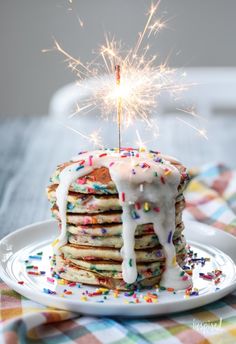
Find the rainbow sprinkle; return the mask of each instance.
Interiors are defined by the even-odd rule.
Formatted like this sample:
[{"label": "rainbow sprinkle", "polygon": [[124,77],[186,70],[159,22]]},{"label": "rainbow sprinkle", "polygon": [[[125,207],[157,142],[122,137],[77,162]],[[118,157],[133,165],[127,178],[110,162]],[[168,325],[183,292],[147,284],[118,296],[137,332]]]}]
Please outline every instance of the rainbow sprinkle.
[{"label": "rainbow sprinkle", "polygon": [[125,193],[123,192],[122,191],[121,196],[122,202],[125,202]]},{"label": "rainbow sprinkle", "polygon": [[151,209],[151,208],[148,202],[145,202],[143,206],[143,208],[145,212],[149,212]]}]

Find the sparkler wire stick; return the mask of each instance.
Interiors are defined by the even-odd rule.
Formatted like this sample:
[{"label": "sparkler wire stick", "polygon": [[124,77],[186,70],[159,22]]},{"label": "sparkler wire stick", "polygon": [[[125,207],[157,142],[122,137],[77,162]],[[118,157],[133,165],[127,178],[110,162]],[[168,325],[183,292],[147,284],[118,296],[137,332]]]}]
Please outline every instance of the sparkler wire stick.
[{"label": "sparkler wire stick", "polygon": [[119,152],[121,148],[121,125],[122,107],[122,98],[120,92],[120,65],[116,65],[115,68],[115,73],[117,89],[117,117],[118,135],[118,142]]}]

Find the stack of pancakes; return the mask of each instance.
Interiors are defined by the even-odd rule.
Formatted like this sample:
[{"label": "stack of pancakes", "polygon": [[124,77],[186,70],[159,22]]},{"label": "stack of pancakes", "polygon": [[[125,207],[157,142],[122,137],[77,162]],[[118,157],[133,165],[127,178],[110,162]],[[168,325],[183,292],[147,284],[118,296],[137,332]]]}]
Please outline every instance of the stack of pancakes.
[{"label": "stack of pancakes", "polygon": [[[135,234],[135,248],[138,276],[135,284],[129,285],[122,280],[122,258],[120,250],[123,245],[122,234],[122,208],[119,202],[118,192],[114,183],[111,179],[108,168],[102,167],[96,169],[89,174],[78,179],[70,185],[67,201],[67,233],[68,237],[67,244],[60,248],[60,254],[56,254],[55,270],[61,277],[69,281],[78,282],[91,285],[103,286],[111,289],[126,290],[131,288],[152,286],[159,283],[165,266],[165,257],[161,246],[151,223],[138,225]],[[186,243],[182,232],[184,228],[182,220],[182,212],[185,202],[182,194],[187,179],[185,169],[180,163],[171,161],[180,172],[181,178],[175,205],[176,213],[176,229],[172,239],[176,249],[176,260],[182,266],[186,257]],[[60,222],[60,216],[56,201],[56,192],[59,182],[59,175],[62,170],[74,162],[69,162],[59,166],[51,179],[51,185],[46,189],[53,216]]]}]

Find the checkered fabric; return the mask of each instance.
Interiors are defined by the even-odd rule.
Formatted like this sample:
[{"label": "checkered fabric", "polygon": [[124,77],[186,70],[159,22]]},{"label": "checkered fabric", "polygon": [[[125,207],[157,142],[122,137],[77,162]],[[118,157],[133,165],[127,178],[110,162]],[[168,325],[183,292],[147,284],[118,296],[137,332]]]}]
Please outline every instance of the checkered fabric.
[{"label": "checkered fabric", "polygon": [[[43,343],[47,344],[76,343],[95,344],[99,343],[126,344],[138,343],[143,344],[147,343],[172,344],[205,344],[209,343],[216,344],[236,344],[236,292],[212,304],[186,312],[149,319],[124,319],[102,318],[83,316],[74,313],[48,308],[27,299],[8,288],[5,284],[0,283],[0,316],[1,320],[0,327],[0,343],[14,344],[19,343]],[[216,166],[208,166],[199,171],[197,175],[193,177],[186,192],[187,208],[188,216],[201,222],[206,223],[236,235],[236,174],[224,166],[218,165]]]},{"label": "checkered fabric", "polygon": [[223,230],[231,234],[236,235],[236,172],[221,164],[206,166],[195,176],[194,176],[188,187],[185,197],[186,197],[187,207],[186,209],[190,218]]}]

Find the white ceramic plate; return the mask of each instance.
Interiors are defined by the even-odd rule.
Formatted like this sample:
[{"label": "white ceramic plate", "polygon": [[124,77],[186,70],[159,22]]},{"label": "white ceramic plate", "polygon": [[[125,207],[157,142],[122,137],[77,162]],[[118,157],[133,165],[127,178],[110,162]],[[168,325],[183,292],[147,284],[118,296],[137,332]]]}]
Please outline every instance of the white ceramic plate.
[{"label": "white ceramic plate", "polygon": [[[1,240],[0,245],[0,277],[13,289],[28,298],[48,306],[64,309],[81,313],[104,316],[108,315],[119,316],[148,316],[166,314],[190,309],[204,305],[217,300],[231,292],[236,288],[236,249],[236,239],[232,236],[219,230],[194,222],[186,222],[185,235],[193,251],[197,253],[199,257],[207,257],[211,259],[203,266],[197,265],[193,271],[193,286],[199,289],[199,295],[186,298],[184,291],[179,292],[157,291],[158,299],[157,303],[146,303],[147,291],[136,293],[140,303],[129,303],[135,300],[133,296],[128,296],[124,293],[120,293],[118,297],[114,297],[112,290],[107,296],[102,295],[87,297],[85,292],[94,292],[97,287],[79,286],[58,285],[56,280],[52,283],[46,279],[51,276],[49,255],[52,255],[51,243],[58,234],[58,229],[55,221],[51,220],[30,225],[14,232]],[[199,272],[206,273],[216,269],[222,270],[223,274],[219,284],[215,285],[214,281],[205,280],[199,277]],[[38,270],[45,271],[45,275],[39,276],[29,275],[26,265],[38,266]],[[43,251],[41,260],[32,259],[25,263],[29,256]],[[46,294],[43,290],[44,288],[56,291],[55,295]],[[72,291],[72,295],[64,295],[64,289]],[[22,286],[18,281],[25,281]],[[148,291],[155,294],[155,289]],[[82,301],[85,295],[86,301]]]}]

